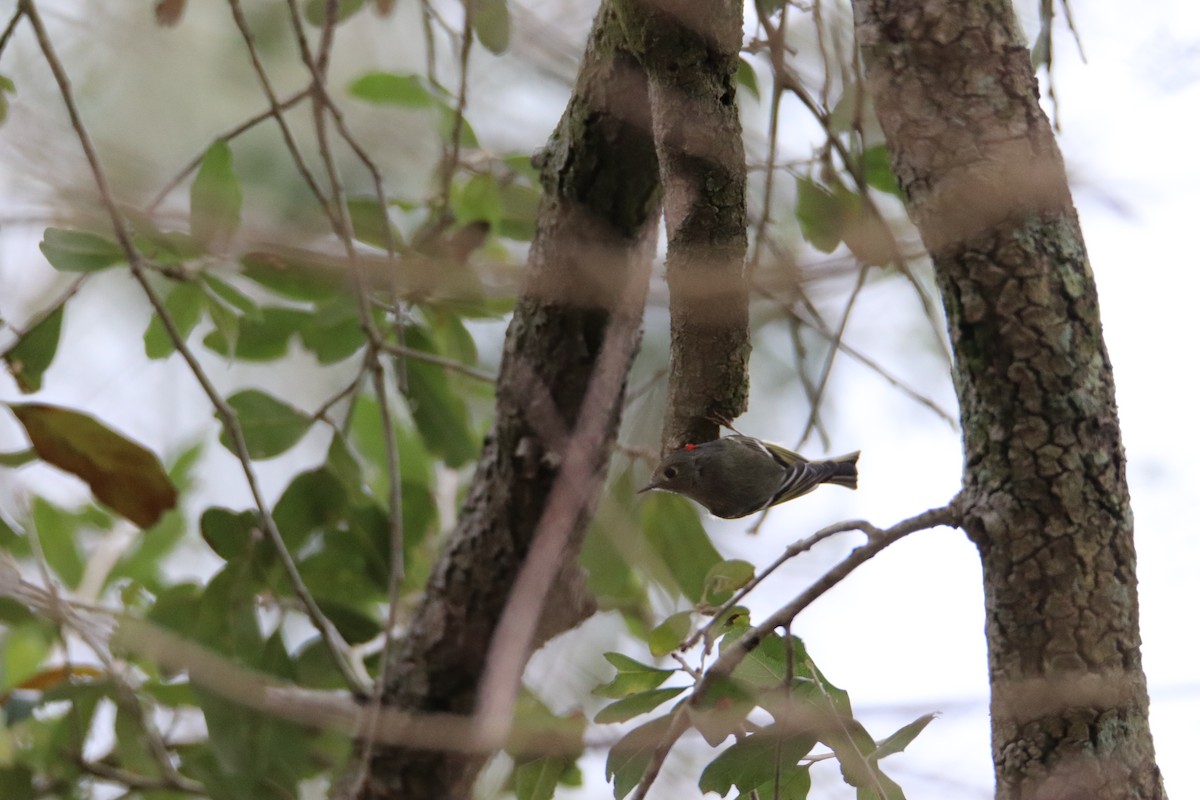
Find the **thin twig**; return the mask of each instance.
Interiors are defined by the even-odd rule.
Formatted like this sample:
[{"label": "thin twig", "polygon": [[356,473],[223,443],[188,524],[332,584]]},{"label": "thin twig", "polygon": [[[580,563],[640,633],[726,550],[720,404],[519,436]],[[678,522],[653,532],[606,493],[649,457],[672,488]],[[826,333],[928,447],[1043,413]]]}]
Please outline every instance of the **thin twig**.
[{"label": "thin twig", "polygon": [[[933,400],[885,369],[882,365],[856,348],[843,341],[838,345],[846,354],[866,367],[895,388],[915,401],[927,408],[952,426],[957,426],[958,421],[955,416],[941,407]],[[763,296],[777,303],[785,314],[802,324],[806,324],[820,335],[830,341],[834,341],[834,335],[819,317],[812,320],[802,320],[789,306],[786,300],[773,295],[766,288],[756,283],[753,287]]]},{"label": "thin twig", "polygon": [[[885,529],[879,529],[865,522],[846,523],[868,534],[868,541],[854,550],[800,594],[768,617],[765,621],[743,634],[730,646],[725,649],[696,685],[686,707],[697,707],[713,684],[729,676],[751,651],[778,628],[789,626],[796,616],[873,556],[905,536],[918,531],[945,525],[958,525],[960,514],[956,499],[946,506],[929,510]],[[680,713],[659,745],[646,769],[632,798],[644,798],[645,793],[656,778],[672,746],[689,726],[686,715]],[[686,721],[678,725],[681,716]]]},{"label": "thin twig", "polygon": [[[400,588],[405,576],[402,486],[397,436],[382,362],[379,357],[383,338],[375,324],[367,285],[353,240],[353,224],[343,183],[329,138],[327,120],[332,116],[338,125],[341,116],[326,90],[325,83],[339,1],[326,0],[325,18],[315,60],[308,46],[296,0],[287,0],[294,32],[304,62],[309,69],[315,90],[313,113],[319,151],[331,193],[330,219],[349,261],[362,328],[369,342],[363,362],[371,376],[379,407],[389,478],[389,518],[390,552],[388,608],[381,662],[388,663],[398,621]],[[381,677],[374,681],[364,724],[358,736],[364,741],[357,781],[365,780],[377,738],[383,704],[384,683]],[[389,259],[395,259],[396,251],[386,214],[386,201],[380,172],[342,123],[339,130],[374,176],[377,197],[384,219]]]},{"label": "thin twig", "polygon": [[808,439],[817,423],[817,417],[832,371],[833,364],[845,334],[853,308],[865,284],[869,268],[865,266],[860,268],[856,282],[848,298],[837,329],[834,333],[820,375],[815,396],[810,404],[810,412],[798,444],[802,444]]},{"label": "thin twig", "polygon": [[92,761],[79,757],[75,762],[81,771],[107,782],[120,784],[133,791],[146,792],[179,792],[192,795],[205,796],[209,793],[203,784],[182,776],[157,778],[138,774],[97,761]]},{"label": "thin twig", "polygon": [[[192,172],[198,168],[208,150],[207,146],[191,160],[173,177],[167,183],[144,209],[147,214],[153,213],[173,190],[181,184]],[[269,108],[247,119],[238,125],[215,137],[211,143],[228,142],[266,120],[275,117],[276,108]],[[298,91],[278,103],[278,110],[287,111],[309,96],[312,91],[312,86]]]},{"label": "thin twig", "polygon": [[263,525],[284,568],[293,590],[304,604],[310,618],[320,634],[348,685],[360,690],[365,684],[346,658],[348,647],[338,631],[324,614],[307,588],[275,522],[259,485],[236,413],[222,397],[205,372],[176,325],[164,302],[150,283],[142,256],[134,245],[130,231],[111,190],[105,172],[77,109],[68,78],[40,18],[33,0],[18,0],[34,28],[37,40],[57,83],[73,127],[89,165],[101,200],[108,214],[119,245],[127,257],[131,272],[160,318],[169,337],[209,399],[230,437],[234,453],[241,465],[256,507],[260,511]]},{"label": "thin twig", "polygon": [[858,529],[868,534],[868,541],[853,550],[840,562],[829,570],[802,593],[779,609],[756,627],[739,638],[735,645],[725,650],[706,674],[705,679],[697,689],[698,696],[717,678],[729,675],[754,648],[776,628],[789,624],[802,611],[864,563],[893,543],[912,533],[936,527],[958,525],[960,514],[956,500],[945,506],[928,510],[883,530],[864,522]]},{"label": "thin twig", "polygon": [[[774,178],[778,151],[778,131],[781,101],[783,96],[783,86],[774,68],[772,68],[771,102],[768,132],[768,151],[765,166],[765,179],[761,215],[756,226],[753,245],[747,264],[747,275],[752,276],[759,264],[762,251],[762,241],[766,230],[771,220],[771,208],[773,197]],[[780,36],[786,27],[787,4],[781,9]],[[760,11],[762,7],[756,6]]]},{"label": "thin twig", "polygon": [[[809,536],[792,543],[776,560],[755,575],[753,579],[739,590],[725,603],[712,614],[712,620],[706,625],[698,630],[681,645],[681,650],[689,649],[702,639],[707,637],[712,628],[721,622],[722,618],[770,575],[788,561],[810,550],[819,543],[839,533],[870,530],[870,524],[860,519],[833,524],[821,529]],[[706,652],[710,649],[707,645]]]},{"label": "thin twig", "polygon": [[17,340],[8,348],[0,352],[0,359],[4,358],[20,343],[20,339],[40,324],[63,308],[67,302],[78,292],[89,276],[85,273],[77,277],[70,283],[65,291],[48,306],[33,316],[19,329],[15,326],[10,326],[18,336]]},{"label": "thin twig", "polygon": [[291,155],[297,169],[312,193],[327,215],[332,215],[330,204],[305,162],[298,145],[283,115],[283,108],[278,100],[258,54],[253,35],[241,7],[240,0],[228,0],[235,24],[242,36],[251,59],[252,66],[261,88],[270,103],[271,116],[275,119],[279,127],[286,147]]},{"label": "thin twig", "polygon": [[674,710],[668,729],[656,746],[653,755],[638,784],[630,796],[630,800],[644,800],[649,789],[658,775],[667,756],[677,740],[692,726],[686,705],[680,705]]},{"label": "thin twig", "polygon": [[2,54],[25,12],[22,6],[19,3],[17,8],[7,24],[2,34],[0,34],[0,56]]},{"label": "thin twig", "polygon": [[[134,688],[117,665],[109,650],[89,626],[80,619],[69,602],[62,597],[58,583],[52,578],[36,525],[30,524],[25,532],[45,588],[46,609],[60,627],[71,629],[96,656],[113,682],[116,692],[116,702],[137,724],[143,735],[150,754],[166,779],[178,785],[199,786],[179,772],[160,732],[152,717],[143,706]],[[36,16],[36,9],[28,13],[32,24],[37,30],[41,21]],[[63,653],[70,653],[63,637]]]},{"label": "thin twig", "polygon": [[339,427],[327,416],[332,407],[355,392],[367,370],[367,362],[365,358],[360,364],[353,379],[342,389],[326,401],[317,409],[310,414],[311,418],[321,420],[335,428]]}]

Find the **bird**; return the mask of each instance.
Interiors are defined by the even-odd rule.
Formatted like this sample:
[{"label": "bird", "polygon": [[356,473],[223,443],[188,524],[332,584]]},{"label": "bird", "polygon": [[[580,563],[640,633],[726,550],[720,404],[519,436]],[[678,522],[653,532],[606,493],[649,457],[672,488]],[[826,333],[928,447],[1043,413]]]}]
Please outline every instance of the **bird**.
[{"label": "bird", "polygon": [[687,444],[666,456],[654,472],[650,482],[637,493],[658,489],[674,492],[695,500],[717,517],[731,519],[743,517],[806,494],[824,483],[857,489],[859,451],[828,460],[809,460],[781,446],[765,442],[750,436],[736,434],[699,444]]}]

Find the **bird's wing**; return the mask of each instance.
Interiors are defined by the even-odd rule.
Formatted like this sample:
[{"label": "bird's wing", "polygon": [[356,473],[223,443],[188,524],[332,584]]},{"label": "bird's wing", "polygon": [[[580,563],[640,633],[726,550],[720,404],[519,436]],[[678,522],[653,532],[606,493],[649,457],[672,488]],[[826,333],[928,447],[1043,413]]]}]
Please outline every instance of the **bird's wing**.
[{"label": "bird's wing", "polygon": [[744,445],[766,453],[782,467],[788,469],[793,465],[799,463],[805,463],[805,458],[781,446],[742,435],[733,435],[726,438],[735,440]]},{"label": "bird's wing", "polygon": [[796,455],[799,460],[789,466],[780,484],[779,488],[771,499],[768,505],[773,505],[788,501],[812,491],[817,486],[834,475],[838,468],[836,463],[831,461],[809,462]]}]

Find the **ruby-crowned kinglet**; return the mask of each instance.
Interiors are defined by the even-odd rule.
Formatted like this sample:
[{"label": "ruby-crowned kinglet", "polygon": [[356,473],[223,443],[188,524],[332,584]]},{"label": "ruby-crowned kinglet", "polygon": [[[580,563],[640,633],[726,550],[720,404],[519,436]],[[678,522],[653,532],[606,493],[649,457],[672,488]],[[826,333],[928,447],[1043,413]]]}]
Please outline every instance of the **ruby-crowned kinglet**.
[{"label": "ruby-crowned kinglet", "polygon": [[678,493],[697,501],[717,517],[738,518],[793,499],[809,492],[824,482],[852,489],[857,489],[857,451],[831,460],[810,461],[785,448],[743,435],[732,435],[698,445],[688,445],[668,455],[654,472],[650,483],[638,492],[661,489]]}]

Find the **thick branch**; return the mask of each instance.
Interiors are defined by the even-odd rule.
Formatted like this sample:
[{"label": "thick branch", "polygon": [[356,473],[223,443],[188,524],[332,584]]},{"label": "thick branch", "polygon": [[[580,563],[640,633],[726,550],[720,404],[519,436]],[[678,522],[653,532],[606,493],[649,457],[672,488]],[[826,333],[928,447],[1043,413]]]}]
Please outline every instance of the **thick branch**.
[{"label": "thick branch", "polygon": [[[630,350],[616,367],[616,401],[600,410],[601,421],[583,419],[584,400],[597,375],[597,363],[618,309],[641,308],[659,206],[658,167],[649,130],[649,105],[645,77],[628,53],[609,7],[603,6],[597,16],[574,95],[541,160],[545,196],[529,261],[529,275],[508,331],[497,389],[496,423],[487,440],[460,519],[435,568],[408,635],[386,668],[387,701],[413,711],[470,713],[475,706],[492,639],[555,487],[561,479],[570,433],[593,427],[598,431],[569,481],[582,481],[589,495],[578,506],[583,512],[556,522],[570,527],[557,564],[573,565],[596,492],[595,476],[603,476],[617,423]],[[359,797],[466,797],[482,760],[478,755],[394,748],[377,748]],[[550,623],[544,614],[542,636],[575,624],[592,610],[571,565],[560,574],[559,589],[547,607],[568,613]]]}]

